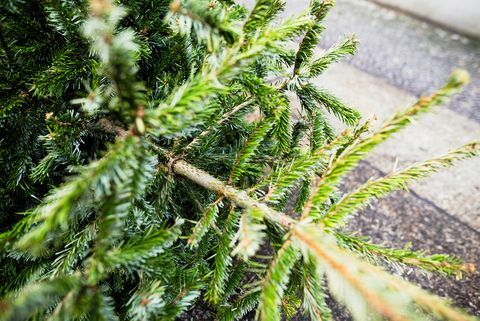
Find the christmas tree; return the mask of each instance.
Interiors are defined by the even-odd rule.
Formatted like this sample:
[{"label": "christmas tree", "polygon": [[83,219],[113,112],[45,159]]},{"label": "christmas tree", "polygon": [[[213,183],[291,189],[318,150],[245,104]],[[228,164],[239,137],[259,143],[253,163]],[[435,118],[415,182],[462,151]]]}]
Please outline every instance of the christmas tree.
[{"label": "christmas tree", "polygon": [[[447,255],[387,248],[344,230],[346,222],[369,203],[453,163],[479,154],[480,144],[473,142],[438,157],[396,170],[384,177],[366,182],[354,191],[343,195],[339,187],[343,176],[350,172],[366,154],[418,117],[446,101],[469,80],[465,71],[455,71],[444,87],[371,129],[370,120],[363,121],[358,112],[312,82],[333,63],[356,51],[357,40],[349,36],[319,56],[315,50],[323,29],[322,21],[334,3],[330,0],[313,0],[302,14],[279,21],[277,17],[284,7],[283,0],[258,0],[251,11],[231,0],[129,0],[3,0],[0,9],[1,108],[0,113],[1,200],[0,237],[0,320],[172,320],[197,304],[210,308],[219,320],[234,320],[245,317],[268,321],[303,313],[314,321],[333,318],[325,299],[329,293],[347,308],[356,320],[378,319],[405,320],[475,320],[437,297],[385,271],[392,264],[458,277],[475,269],[472,265]],[[349,127],[338,135],[328,120],[336,117]],[[288,95],[294,95],[301,101],[299,110],[293,108]]]}]

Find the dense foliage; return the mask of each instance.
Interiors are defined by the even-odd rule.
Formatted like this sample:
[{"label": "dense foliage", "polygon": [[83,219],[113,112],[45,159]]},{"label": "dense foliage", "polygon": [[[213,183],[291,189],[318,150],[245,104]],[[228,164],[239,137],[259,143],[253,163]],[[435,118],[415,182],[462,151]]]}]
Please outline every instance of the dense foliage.
[{"label": "dense foliage", "polygon": [[[460,276],[474,267],[448,255],[428,255],[421,251],[387,248],[344,230],[346,221],[372,201],[459,160],[479,155],[480,144],[473,142],[431,160],[400,169],[383,178],[371,180],[348,194],[340,193],[340,180],[372,149],[409,124],[412,119],[444,102],[469,79],[465,72],[457,70],[443,88],[390,118],[376,129],[328,91],[317,87],[312,80],[341,58],[354,53],[358,41],[349,36],[322,53],[316,50],[324,18],[334,1],[313,0],[303,14],[280,21],[277,17],[284,7],[283,0],[258,0],[250,11],[231,0],[123,0],[4,0],[0,6],[0,178],[1,182],[0,221],[0,320],[172,320],[197,304],[210,308],[220,320],[240,319],[255,309],[257,319],[268,321],[303,313],[315,321],[333,318],[325,299],[328,293],[347,307],[356,320],[378,319],[405,320],[416,319],[472,320],[469,316],[415,286],[385,272],[381,266],[416,267],[429,272]],[[328,121],[332,115],[350,127],[338,135]],[[298,109],[291,102],[292,97],[301,103]]]}]

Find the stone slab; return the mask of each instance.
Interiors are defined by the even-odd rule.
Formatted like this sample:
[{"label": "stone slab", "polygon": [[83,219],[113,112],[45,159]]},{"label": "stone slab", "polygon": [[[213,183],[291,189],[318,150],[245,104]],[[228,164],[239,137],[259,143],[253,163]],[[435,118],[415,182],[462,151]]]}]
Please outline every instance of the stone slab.
[{"label": "stone slab", "polygon": [[480,6],[478,0],[464,0],[460,1],[456,0],[373,0],[374,2],[401,10],[407,13],[427,20],[456,31],[480,38]]},{"label": "stone slab", "polygon": [[[419,161],[443,154],[454,148],[480,138],[480,125],[473,121],[448,109],[440,107],[434,112],[424,115],[417,121],[388,141],[375,149],[368,160],[383,172],[387,173],[393,170],[394,166],[401,167]],[[384,81],[345,64],[337,64],[329,69],[323,76],[318,79],[317,84],[328,89],[350,105],[355,107],[367,118],[375,114],[378,118],[377,127],[386,117],[416,101],[416,97],[402,90],[388,84]],[[480,183],[480,158],[460,162],[457,166],[445,170],[419,182],[410,185],[412,190],[477,230],[480,230]]]},{"label": "stone slab", "polygon": [[[480,248],[478,244],[480,237],[479,232],[470,228],[460,221],[447,215],[437,207],[415,194],[399,191],[386,198],[372,203],[370,207],[350,219],[349,229],[371,238],[373,242],[396,248],[400,248],[411,242],[411,248],[418,250],[425,250],[428,254],[444,253],[456,256],[467,262],[473,263],[480,267]],[[454,304],[467,310],[476,315],[480,315],[480,274],[476,273],[468,276],[461,280],[457,280],[436,275],[428,275],[411,270],[400,274],[405,278],[440,296],[452,298]],[[344,188],[349,190],[355,187],[359,181],[363,181],[372,177],[378,177],[384,174],[369,162],[362,162],[344,183]]]}]

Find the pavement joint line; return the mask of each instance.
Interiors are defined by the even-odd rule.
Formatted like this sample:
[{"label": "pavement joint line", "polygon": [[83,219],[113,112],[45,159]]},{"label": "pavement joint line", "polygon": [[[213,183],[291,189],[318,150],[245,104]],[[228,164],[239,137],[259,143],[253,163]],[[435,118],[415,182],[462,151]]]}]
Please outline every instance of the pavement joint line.
[{"label": "pavement joint line", "polygon": [[[341,65],[345,65],[357,70],[390,86],[404,93],[413,97],[417,98],[417,99],[423,95],[428,95],[429,93],[428,91],[420,95],[410,88],[405,88],[396,84],[392,82],[388,79],[380,76],[374,73],[366,67],[362,66],[358,66],[352,63],[350,58],[336,63],[336,64]],[[324,46],[321,44],[317,44],[317,48],[321,54],[326,53],[329,48],[328,46]],[[455,113],[467,119],[471,119],[455,110],[451,110]],[[300,44],[300,40],[295,42],[297,45]]]},{"label": "pavement joint line", "polygon": [[474,32],[465,30],[443,22],[428,17],[417,12],[413,10],[409,10],[396,5],[387,3],[377,0],[368,0],[378,6],[412,18],[421,22],[427,23],[434,27],[444,30],[448,32],[459,34],[478,40],[480,40],[480,36]]},{"label": "pavement joint line", "polygon": [[[434,202],[420,195],[413,189],[408,188],[408,190],[412,196],[432,207],[436,210],[441,214],[456,222],[475,234],[480,237],[480,232],[471,226],[467,223],[459,219],[455,216],[439,206]],[[378,172],[383,176],[387,175],[387,173],[377,167],[370,162],[366,160],[362,160],[361,162]]]},{"label": "pavement joint line", "polygon": [[[460,146],[470,141],[478,140],[480,133],[479,123],[473,121],[464,114],[443,106],[419,120],[375,150],[367,159],[379,169],[389,174],[396,159],[404,166],[439,155],[443,154],[454,146]],[[315,82],[319,86],[333,92],[346,103],[356,107],[364,117],[375,114],[379,116],[379,121],[375,123],[374,128],[381,125],[383,119],[418,100],[417,96],[409,94],[405,89],[388,83],[376,75],[361,70],[356,66],[343,62],[337,64],[327,71],[323,78]],[[428,180],[424,180],[409,186],[419,195],[431,201],[438,207],[443,209],[463,222],[467,223],[473,229],[480,232],[480,218],[477,214],[480,205],[477,199],[470,198],[480,189],[478,178],[478,166],[480,166],[480,157],[460,163],[449,171],[442,171],[434,175]],[[347,127],[331,118],[337,128],[342,129]],[[445,186],[452,186],[448,190]],[[424,201],[420,203],[427,205]]]},{"label": "pavement joint line", "polygon": [[[409,95],[414,97],[419,98],[423,96],[431,94],[431,91],[425,91],[420,94],[411,88],[406,88],[394,83],[390,79],[382,77],[374,73],[366,67],[353,64],[350,60],[346,60],[342,62],[337,62],[338,65],[342,63],[348,66],[364,73],[385,83]],[[459,110],[446,107],[447,108],[456,114],[472,121],[480,125],[480,120],[473,119],[461,113]],[[318,48],[324,53],[329,47],[324,47],[318,44]],[[448,106],[452,102],[448,102],[444,105]]]}]

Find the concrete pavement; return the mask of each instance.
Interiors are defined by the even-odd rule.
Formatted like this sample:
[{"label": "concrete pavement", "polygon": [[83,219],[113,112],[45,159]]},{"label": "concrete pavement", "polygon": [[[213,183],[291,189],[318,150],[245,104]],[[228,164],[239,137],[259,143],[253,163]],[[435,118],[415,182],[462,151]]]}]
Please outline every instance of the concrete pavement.
[{"label": "concrete pavement", "polygon": [[[444,107],[439,107],[435,112],[424,115],[420,119],[390,140],[375,149],[367,159],[370,164],[385,173],[392,171],[394,167],[400,168],[416,162],[444,154],[453,148],[458,147],[471,141],[480,139],[480,124]],[[328,89],[350,105],[355,107],[367,118],[375,114],[378,118],[377,124],[400,109],[416,102],[416,97],[401,89],[390,85],[383,80],[345,64],[338,64],[331,68],[318,80],[317,84]],[[420,196],[428,200],[476,230],[480,232],[480,198],[472,197],[480,194],[480,158],[460,162],[457,166],[444,170],[409,186]]]},{"label": "concrete pavement", "polygon": [[456,0],[372,0],[378,3],[390,7],[401,10],[407,13],[425,20],[433,22],[451,29],[480,39],[480,6],[478,0],[464,0],[460,1]]}]

